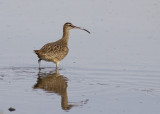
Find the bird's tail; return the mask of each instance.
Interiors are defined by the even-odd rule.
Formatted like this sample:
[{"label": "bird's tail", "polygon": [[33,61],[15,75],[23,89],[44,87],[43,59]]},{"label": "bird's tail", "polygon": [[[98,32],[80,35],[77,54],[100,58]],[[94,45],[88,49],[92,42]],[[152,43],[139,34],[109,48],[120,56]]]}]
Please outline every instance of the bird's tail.
[{"label": "bird's tail", "polygon": [[34,50],[34,53],[39,57],[37,58],[41,58],[40,51],[41,50]]},{"label": "bird's tail", "polygon": [[38,56],[39,53],[39,50],[34,50],[34,54],[35,52]]}]

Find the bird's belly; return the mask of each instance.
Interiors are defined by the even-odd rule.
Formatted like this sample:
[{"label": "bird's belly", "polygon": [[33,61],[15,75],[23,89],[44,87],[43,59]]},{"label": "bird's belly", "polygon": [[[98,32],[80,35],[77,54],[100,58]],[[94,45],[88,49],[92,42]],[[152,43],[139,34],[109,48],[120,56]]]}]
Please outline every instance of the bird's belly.
[{"label": "bird's belly", "polygon": [[56,63],[60,61],[65,58],[68,53],[68,49],[67,51],[62,51],[58,53],[50,54],[46,54],[42,56],[41,55],[41,59],[49,62],[53,62]]}]

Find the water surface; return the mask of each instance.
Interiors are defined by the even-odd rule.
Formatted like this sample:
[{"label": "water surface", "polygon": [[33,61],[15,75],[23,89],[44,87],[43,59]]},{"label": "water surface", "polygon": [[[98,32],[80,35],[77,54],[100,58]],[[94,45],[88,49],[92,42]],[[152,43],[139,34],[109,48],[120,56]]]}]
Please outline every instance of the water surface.
[{"label": "water surface", "polygon": [[[77,1],[71,0],[66,2],[65,0],[51,1],[35,0],[29,1],[23,0],[5,1],[1,0],[0,3],[0,61],[0,114],[54,114],[67,114],[65,113],[74,114],[159,114],[160,112],[160,54],[159,36],[160,24],[160,18],[159,14],[160,8],[160,4],[158,0],[147,1],[145,0],[137,1],[117,0],[113,1],[107,0],[85,0]],[[78,30],[70,30],[69,48],[70,50],[66,58],[60,63],[58,70],[55,69],[55,64],[42,61],[42,69],[38,70],[38,58],[32,51],[40,48],[46,43],[55,41],[61,38],[62,34],[62,27],[65,22],[71,22],[75,25],[89,30],[91,34]],[[16,110],[10,113],[8,109],[11,107],[15,108]]]}]

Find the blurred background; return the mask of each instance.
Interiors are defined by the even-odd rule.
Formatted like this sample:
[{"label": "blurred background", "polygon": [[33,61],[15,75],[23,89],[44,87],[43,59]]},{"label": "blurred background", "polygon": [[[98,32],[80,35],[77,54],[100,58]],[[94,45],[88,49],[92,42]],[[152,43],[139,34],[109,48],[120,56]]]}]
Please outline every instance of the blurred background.
[{"label": "blurred background", "polygon": [[[117,0],[114,1],[110,0],[85,0],[77,1],[71,0],[67,1],[63,0],[50,0],[46,1],[42,0],[6,0],[8,1],[0,0],[0,16],[1,14],[0,23],[0,56],[1,66],[37,66],[37,58],[33,51],[35,49],[39,49],[46,43],[56,41],[62,37],[62,30],[64,22],[70,22],[75,25],[89,30],[91,33],[90,35],[83,31],[77,30],[71,30],[70,35],[69,45],[70,51],[66,59],[63,63],[64,64],[68,65],[75,61],[86,59],[90,62],[96,64],[102,64],[99,62],[106,63],[136,64],[149,65],[159,65],[160,57],[159,44],[160,40],[159,36],[160,24],[160,6],[160,0],[142,0],[138,1],[124,0],[119,1]],[[47,62],[47,66],[49,65],[54,66]],[[46,65],[45,63],[42,64]]]}]

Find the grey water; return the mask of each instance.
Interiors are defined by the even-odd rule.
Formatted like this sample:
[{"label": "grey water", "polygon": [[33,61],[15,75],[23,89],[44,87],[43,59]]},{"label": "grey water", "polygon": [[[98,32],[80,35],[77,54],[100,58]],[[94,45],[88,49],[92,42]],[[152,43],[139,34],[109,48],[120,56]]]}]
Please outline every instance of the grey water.
[{"label": "grey water", "polygon": [[[9,1],[0,0],[0,86],[0,114],[54,114],[63,114],[67,113],[72,114],[99,114],[160,114],[160,107],[160,44],[159,46],[160,36],[159,32],[160,28],[160,18],[159,14],[160,8],[160,0],[155,0],[149,1],[143,0],[139,1],[117,0],[113,1],[109,0],[86,0],[76,1],[72,0],[68,1],[62,0],[55,1],[31,0],[33,1],[19,0]],[[62,27],[65,22],[70,22],[75,25],[89,30],[91,34],[85,32],[80,30],[70,30],[69,49],[69,53],[65,59],[61,62],[57,71],[54,63],[46,62],[42,61],[42,69],[38,70],[38,58],[33,52],[33,50],[41,48],[44,44],[58,40],[62,37]],[[8,110],[11,107],[16,110],[11,112]]]}]

